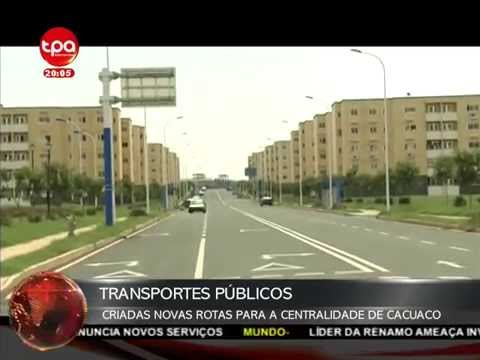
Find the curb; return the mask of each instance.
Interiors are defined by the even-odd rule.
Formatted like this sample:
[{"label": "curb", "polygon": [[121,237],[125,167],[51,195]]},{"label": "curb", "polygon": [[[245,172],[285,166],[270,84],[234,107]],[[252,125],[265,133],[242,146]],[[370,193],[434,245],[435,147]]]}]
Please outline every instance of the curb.
[{"label": "curb", "polygon": [[447,225],[443,223],[428,222],[424,222],[420,220],[417,221],[413,219],[410,220],[406,219],[391,219],[382,215],[378,215],[376,218],[380,220],[389,221],[419,225],[423,225],[424,226],[441,228],[447,230],[456,230],[468,233],[475,233],[479,232],[478,230],[472,231],[468,231],[463,229],[459,226],[451,225]]},{"label": "curb", "polygon": [[160,218],[155,218],[144,223],[139,224],[132,228],[122,232],[116,236],[99,240],[94,243],[82,246],[81,248],[71,250],[65,253],[31,266],[18,273],[8,276],[1,285],[0,292],[2,295],[2,299],[4,293],[8,294],[15,287],[18,282],[19,278],[23,279],[37,272],[53,270],[62,266],[93,251],[97,250],[122,239],[129,239],[146,228],[154,225],[173,215],[170,213],[164,217]]}]

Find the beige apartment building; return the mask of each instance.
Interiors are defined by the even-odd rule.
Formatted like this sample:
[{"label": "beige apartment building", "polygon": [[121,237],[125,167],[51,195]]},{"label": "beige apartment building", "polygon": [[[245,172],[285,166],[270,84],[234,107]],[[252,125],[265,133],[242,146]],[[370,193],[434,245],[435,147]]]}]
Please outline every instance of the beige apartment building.
[{"label": "beige apartment building", "polygon": [[135,155],[136,153],[136,159],[133,164],[133,183],[136,185],[145,185],[144,172],[144,127],[136,125],[132,125],[132,150]]},{"label": "beige apartment building", "polygon": [[[373,174],[383,173],[385,169],[384,104],[383,99],[349,99],[333,103],[331,112],[315,115],[313,120],[301,122],[298,130],[291,132],[289,169],[290,173],[289,181],[299,181],[299,158],[301,150],[303,179],[310,177],[321,178],[328,175],[330,157],[334,175],[345,175],[354,168],[359,174]],[[434,160],[443,155],[453,155],[457,149],[469,151],[480,150],[480,95],[459,95],[457,96],[403,97],[387,99],[389,155],[390,168],[394,169],[399,162],[410,162],[417,166],[421,175],[432,176]],[[271,157],[267,147],[264,154],[267,171],[261,177],[267,179],[271,178]],[[299,149],[299,137],[301,145]]]},{"label": "beige apartment building", "polygon": [[290,167],[291,159],[290,141],[286,140],[276,141],[274,144],[274,151],[275,155],[274,160],[274,167],[276,171],[274,181],[276,183],[288,183],[292,182]]},{"label": "beige apartment building", "polygon": [[138,153],[134,153],[133,148],[133,138],[132,123],[131,119],[127,118],[121,118],[121,129],[122,151],[123,173],[123,178],[126,179],[132,183],[134,183],[134,163],[139,160]]},{"label": "beige apartment building", "polygon": [[290,178],[294,181],[298,181],[300,178],[300,159],[299,136],[299,130],[294,130],[296,131],[291,131],[290,150],[290,174],[291,172]]},{"label": "beige apartment building", "polygon": [[315,147],[314,128],[314,120],[307,120],[299,124],[299,132],[301,151],[301,155],[303,178],[304,180],[308,178],[314,178],[316,174],[316,158],[315,153],[316,145]]},{"label": "beige apartment building", "polygon": [[[65,165],[75,172],[80,172],[91,177],[103,175],[103,119],[101,107],[1,107],[0,112],[0,168],[13,171],[26,166],[41,169],[47,160],[47,151],[46,142],[49,141],[51,145],[51,162]],[[123,175],[122,149],[120,112],[119,108],[113,108],[113,144],[115,167],[115,180],[121,179]]]},{"label": "beige apartment building", "polygon": [[163,172],[163,153],[164,149],[162,144],[157,143],[148,144],[149,178],[149,183],[155,183],[160,185],[164,185]]}]

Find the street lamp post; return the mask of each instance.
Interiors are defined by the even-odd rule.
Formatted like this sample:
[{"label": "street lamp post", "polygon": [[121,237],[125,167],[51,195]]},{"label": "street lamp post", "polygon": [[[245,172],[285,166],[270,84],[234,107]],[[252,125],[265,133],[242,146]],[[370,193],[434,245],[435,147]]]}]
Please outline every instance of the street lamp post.
[{"label": "street lamp post", "polygon": [[144,151],[144,170],[145,188],[146,210],[146,214],[150,214],[150,205],[149,184],[149,176],[148,178],[149,172],[148,153],[147,132],[147,120],[146,107],[144,107],[144,135],[143,139]]},{"label": "street lamp post", "polygon": [[[278,169],[279,183],[279,203],[282,203],[282,183],[283,183],[282,179],[282,175],[280,169],[280,156],[278,162],[277,160],[278,165]],[[284,120],[283,119],[282,124],[288,125],[290,123],[286,120]]]},{"label": "street lamp post", "polygon": [[302,165],[303,160],[303,156],[301,140],[301,133],[300,131],[298,135],[299,145],[299,206],[303,208],[303,163]]},{"label": "street lamp post", "polygon": [[387,108],[386,85],[386,71],[384,63],[380,57],[374,54],[367,52],[362,51],[358,49],[351,49],[351,51],[361,54],[367,55],[373,57],[379,61],[382,67],[383,72],[384,108],[384,126],[385,132],[384,136],[385,148],[385,170],[386,190],[385,188],[386,194],[386,209],[388,213],[390,210],[390,192],[389,169],[389,157],[388,150],[389,152],[388,140],[389,136],[388,133]]},{"label": "street lamp post", "polygon": [[[331,132],[330,137],[331,135],[331,139],[330,141],[331,147],[329,153],[328,161],[329,173],[329,208],[333,210],[333,150],[333,140],[335,135],[334,131],[333,120],[334,122],[334,117],[332,116]],[[306,96],[306,98],[311,100],[315,100],[315,98],[311,96]],[[319,156],[315,153],[315,157]],[[315,139],[316,142],[319,139]]]},{"label": "street lamp post", "polygon": [[[169,207],[169,203],[168,196],[169,198],[168,189],[168,184],[169,180],[168,179],[168,171],[167,160],[166,151],[164,151],[164,159],[163,163],[165,167],[165,206],[167,210]],[[167,137],[166,132],[169,121],[167,121],[164,126],[164,147],[166,147],[167,141]],[[183,116],[177,116],[176,119],[178,120],[183,119]]]}]

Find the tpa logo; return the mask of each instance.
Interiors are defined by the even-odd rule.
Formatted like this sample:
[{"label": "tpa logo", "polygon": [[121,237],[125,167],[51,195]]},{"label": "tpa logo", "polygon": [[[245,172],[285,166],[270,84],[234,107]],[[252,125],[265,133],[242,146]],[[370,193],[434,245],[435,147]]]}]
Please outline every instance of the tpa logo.
[{"label": "tpa logo", "polygon": [[62,67],[71,64],[77,56],[79,51],[79,45],[75,34],[68,29],[61,27],[56,27],[49,30],[42,36],[40,46],[40,52],[44,60],[53,66]]}]

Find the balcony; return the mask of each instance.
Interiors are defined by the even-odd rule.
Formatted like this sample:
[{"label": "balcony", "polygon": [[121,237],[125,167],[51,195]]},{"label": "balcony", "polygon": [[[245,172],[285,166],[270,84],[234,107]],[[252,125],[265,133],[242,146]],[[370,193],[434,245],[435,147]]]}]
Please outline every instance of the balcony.
[{"label": "balcony", "polygon": [[427,140],[432,140],[453,139],[458,139],[458,131],[456,130],[444,130],[443,132],[441,131],[427,131],[426,134]]},{"label": "balcony", "polygon": [[429,159],[433,159],[437,158],[441,156],[453,156],[455,153],[455,149],[436,149],[432,150],[427,150],[427,158]]},{"label": "balcony", "polygon": [[28,132],[28,124],[1,124],[0,127],[0,132],[4,133],[17,132]]},{"label": "balcony", "polygon": [[9,143],[0,143],[0,151],[28,151],[29,149],[29,143],[27,142],[11,142]]},{"label": "balcony", "polygon": [[427,122],[440,121],[457,121],[458,117],[456,112],[446,112],[444,113],[426,113],[426,117],[425,118]]},{"label": "balcony", "polygon": [[31,163],[27,160],[18,160],[16,161],[0,161],[0,167],[1,169],[10,170],[16,170],[25,167],[30,167],[31,165]]}]

